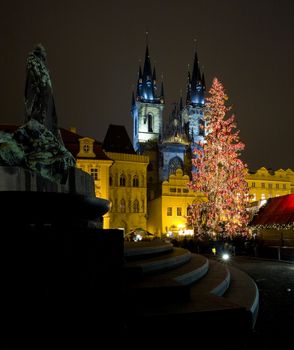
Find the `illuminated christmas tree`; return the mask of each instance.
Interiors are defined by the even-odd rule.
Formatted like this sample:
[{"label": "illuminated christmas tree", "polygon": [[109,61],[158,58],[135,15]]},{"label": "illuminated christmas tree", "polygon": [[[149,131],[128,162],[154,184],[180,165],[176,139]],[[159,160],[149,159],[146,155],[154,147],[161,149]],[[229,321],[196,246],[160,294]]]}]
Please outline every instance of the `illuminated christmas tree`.
[{"label": "illuminated christmas tree", "polygon": [[236,128],[236,124],[234,115],[227,117],[227,113],[231,108],[225,105],[227,98],[223,86],[219,80],[215,78],[209,92],[210,96],[206,99],[205,132],[205,142],[199,145],[195,151],[196,157],[192,160],[195,170],[192,174],[192,180],[189,186],[195,191],[204,193],[208,201],[201,202],[194,204],[190,207],[189,220],[195,230],[196,234],[202,234],[206,233],[213,237],[232,237],[237,234],[245,234],[248,220],[248,214],[246,210],[249,194],[248,187],[245,177],[247,167],[239,157],[245,145],[239,140],[239,132]]}]

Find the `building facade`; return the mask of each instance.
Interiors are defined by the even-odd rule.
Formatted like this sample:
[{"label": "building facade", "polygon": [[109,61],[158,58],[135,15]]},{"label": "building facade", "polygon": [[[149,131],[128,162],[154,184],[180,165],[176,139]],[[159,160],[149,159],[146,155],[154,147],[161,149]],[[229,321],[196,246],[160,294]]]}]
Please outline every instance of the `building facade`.
[{"label": "building facade", "polygon": [[[94,177],[95,191],[96,196],[108,200],[110,195],[109,192],[109,170],[114,161],[107,157],[102,148],[102,144],[92,138],[82,136],[77,134],[75,128],[71,128],[70,131],[65,129],[61,129],[61,134],[66,148],[72,153],[76,160],[76,166]],[[111,228],[110,215],[108,211],[103,217],[103,228]]]},{"label": "building facade", "polygon": [[248,184],[251,202],[268,200],[267,199],[286,195],[289,194],[294,193],[294,172],[290,169],[285,170],[281,169],[275,171],[266,169],[265,167],[262,167],[255,172],[248,172],[246,176],[246,180]]},{"label": "building facade", "polygon": [[149,161],[148,156],[140,155],[135,152],[126,130],[123,126],[115,125],[110,125],[108,129],[102,146],[107,157],[111,159],[113,163],[109,171],[109,177],[108,181],[109,189],[109,198],[111,205],[109,214],[110,218],[110,228],[121,228],[126,233],[139,228],[145,230],[147,227],[147,168]]}]

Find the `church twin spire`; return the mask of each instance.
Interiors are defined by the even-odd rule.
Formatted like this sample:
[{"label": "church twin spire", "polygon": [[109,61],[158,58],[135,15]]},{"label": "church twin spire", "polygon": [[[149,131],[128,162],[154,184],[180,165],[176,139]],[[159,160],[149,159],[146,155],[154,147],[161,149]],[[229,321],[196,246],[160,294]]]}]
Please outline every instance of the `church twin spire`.
[{"label": "church twin spire", "polygon": [[192,79],[190,73],[188,70],[187,89],[187,94],[186,103],[187,105],[200,106],[204,106],[204,96],[206,88],[205,83],[204,73],[201,75],[197,53],[195,50],[194,64],[193,67],[192,75]]},{"label": "church twin spire", "polygon": [[[145,103],[164,103],[164,91],[163,80],[161,83],[161,90],[159,96],[157,87],[156,70],[154,65],[153,69],[153,73],[152,70],[148,44],[146,44],[145,59],[144,61],[143,72],[141,66],[139,66],[138,80],[137,83],[136,96],[132,95],[132,107],[135,103],[135,101],[139,101]],[[187,87],[186,105],[198,106],[200,107],[205,105],[204,97],[206,89],[204,73],[201,74],[198,58],[196,50],[195,51],[194,61],[192,73],[192,78],[190,71],[188,71],[187,82]],[[180,106],[180,110],[182,109]]]},{"label": "church twin spire", "polygon": [[[145,59],[144,63],[143,74],[141,66],[139,68],[136,96],[136,100],[141,102],[148,103],[164,103],[164,94],[163,81],[161,84],[161,92],[159,96],[157,93],[157,87],[156,74],[155,65],[152,73],[151,63],[149,53],[148,43],[146,46]],[[133,104],[133,99],[132,102]]]}]

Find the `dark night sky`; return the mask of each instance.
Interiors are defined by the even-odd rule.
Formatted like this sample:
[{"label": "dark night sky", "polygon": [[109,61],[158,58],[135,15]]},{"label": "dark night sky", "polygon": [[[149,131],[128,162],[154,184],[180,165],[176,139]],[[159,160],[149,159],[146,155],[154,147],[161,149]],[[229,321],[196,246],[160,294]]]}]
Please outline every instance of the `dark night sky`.
[{"label": "dark night sky", "polygon": [[53,87],[60,127],[76,126],[79,134],[103,140],[109,123],[125,125],[130,136],[132,124],[130,112],[131,92],[136,83],[139,60],[144,59],[145,47],[145,31],[149,30],[149,43],[151,62],[155,63],[158,77],[163,73],[167,105],[179,100],[181,88],[185,96],[187,65],[193,63],[194,47],[193,39],[197,37],[197,48],[200,64],[204,69],[208,89],[215,75],[223,83],[236,116],[241,139],[247,145],[243,157],[251,170],[264,166],[275,169],[294,169],[293,144],[294,118],[293,106],[294,100],[294,0],[240,0],[146,1],[56,0],[44,1],[2,0],[0,19],[0,67],[1,71],[0,112],[2,124],[23,124],[23,96],[25,81],[25,62],[28,54],[39,41],[45,46]]}]

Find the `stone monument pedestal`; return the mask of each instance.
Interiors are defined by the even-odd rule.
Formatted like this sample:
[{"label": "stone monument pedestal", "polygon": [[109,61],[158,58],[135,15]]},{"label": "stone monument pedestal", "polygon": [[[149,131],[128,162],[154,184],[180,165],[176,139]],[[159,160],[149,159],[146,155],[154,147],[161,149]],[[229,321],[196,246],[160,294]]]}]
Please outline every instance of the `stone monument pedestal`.
[{"label": "stone monument pedestal", "polygon": [[[98,344],[110,332],[119,333],[123,327],[122,308],[123,282],[123,235],[121,230],[102,230],[102,216],[109,210],[108,201],[91,195],[91,185],[78,187],[85,174],[77,175],[76,170],[59,192],[49,191],[51,184],[47,180],[41,179],[35,174],[26,173],[27,170],[10,168],[9,186],[5,185],[9,190],[0,189],[0,198],[2,203],[1,218],[1,230],[3,265],[3,299],[6,307],[5,316],[7,330],[12,348],[28,344],[30,348],[67,347],[79,344],[82,349],[89,342]],[[26,190],[25,186],[35,189],[39,186],[39,190]],[[83,194],[83,189],[87,189]]]}]

